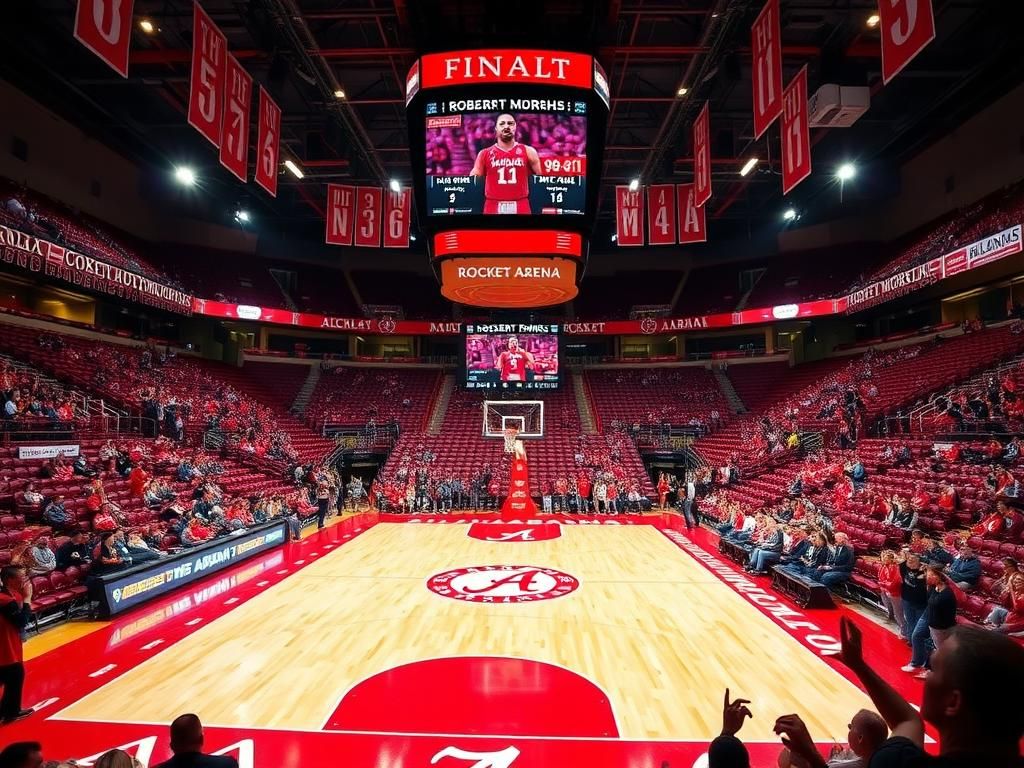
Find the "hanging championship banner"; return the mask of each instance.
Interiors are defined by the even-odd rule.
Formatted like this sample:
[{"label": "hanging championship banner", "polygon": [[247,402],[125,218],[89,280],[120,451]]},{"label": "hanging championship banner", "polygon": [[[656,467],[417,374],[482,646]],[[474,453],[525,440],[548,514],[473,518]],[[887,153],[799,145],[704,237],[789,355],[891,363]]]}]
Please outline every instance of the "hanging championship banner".
[{"label": "hanging championship banner", "polygon": [[879,10],[883,82],[887,84],[936,37],[936,31],[932,0],[879,0]]},{"label": "hanging championship banner", "polygon": [[782,177],[783,193],[787,194],[811,173],[811,165],[807,99],[807,68],[805,65],[787,86],[783,94],[782,131]]},{"label": "hanging championship banner", "polygon": [[676,220],[676,206],[674,185],[670,184],[652,185],[647,189],[647,219],[648,239],[649,245],[663,245],[676,244],[677,239]]},{"label": "hanging championship banner", "polygon": [[127,78],[132,27],[132,14],[134,0],[79,0],[77,7],[74,28],[74,37],[123,77]]},{"label": "hanging championship banner", "polygon": [[629,186],[616,186],[616,228],[617,242],[619,246],[644,246],[644,234],[643,219],[641,211],[643,196],[642,190],[630,191]]},{"label": "hanging championship banner", "polygon": [[781,30],[779,0],[768,0],[751,28],[753,61],[752,67],[754,131],[755,139],[759,138],[763,133],[781,114],[782,106]]},{"label": "hanging championship banner", "polygon": [[381,225],[382,189],[378,187],[367,187],[359,186],[356,191],[356,212],[354,241],[356,246],[371,247],[381,247]]},{"label": "hanging championship banner", "polygon": [[265,89],[261,85],[260,92],[256,172],[253,180],[272,196],[276,197],[278,177],[281,110]]},{"label": "hanging championship banner", "polygon": [[220,144],[225,88],[225,76],[227,44],[225,35],[219,30],[199,4],[195,2],[193,17],[193,42],[187,122],[218,148]]},{"label": "hanging championship banner", "polygon": [[226,94],[224,110],[224,118],[219,155],[221,164],[243,182],[247,182],[250,114],[253,79],[232,55],[228,54],[226,69]]},{"label": "hanging championship banner", "polygon": [[703,206],[710,198],[712,193],[711,184],[711,171],[709,133],[709,103],[706,101],[692,128],[694,167],[693,171],[694,175],[695,198],[698,206]]},{"label": "hanging championship banner", "polygon": [[350,246],[353,244],[353,229],[355,198],[355,188],[351,186],[334,184],[328,184],[328,191],[326,211],[326,244]]},{"label": "hanging championship banner", "polygon": [[405,248],[409,246],[409,241],[411,218],[411,188],[402,188],[397,192],[389,189],[384,192],[385,202],[383,240],[383,248]]},{"label": "hanging championship banner", "polygon": [[682,244],[706,242],[706,209],[702,206],[698,206],[695,199],[694,184],[676,184],[676,190],[678,214],[678,242]]}]

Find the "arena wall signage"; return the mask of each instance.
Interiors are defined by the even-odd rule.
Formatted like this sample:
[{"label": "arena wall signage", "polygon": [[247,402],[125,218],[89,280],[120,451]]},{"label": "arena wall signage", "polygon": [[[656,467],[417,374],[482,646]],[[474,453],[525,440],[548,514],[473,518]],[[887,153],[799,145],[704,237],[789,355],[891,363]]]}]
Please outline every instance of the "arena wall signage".
[{"label": "arena wall signage", "polygon": [[240,535],[217,540],[209,545],[197,547],[152,563],[145,567],[132,569],[124,575],[101,579],[103,602],[100,609],[106,615],[113,615],[228,567],[284,543],[286,539],[287,525],[283,520]]},{"label": "arena wall signage", "polygon": [[856,312],[882,303],[947,278],[997,261],[1009,255],[1020,253],[1022,249],[1022,225],[1016,225],[918,265],[902,271],[849,293],[844,299],[844,309],[848,312]]},{"label": "arena wall signage", "polygon": [[10,227],[0,225],[0,262],[32,273],[36,273],[77,286],[147,305],[183,314],[191,314],[194,296],[163,283],[149,278]]},{"label": "arena wall signage", "polygon": [[[445,296],[466,305],[528,309],[563,303],[577,295],[577,285],[595,215],[608,110],[607,79],[597,62],[587,54],[557,51],[489,49],[426,54],[414,64],[407,77],[407,116],[419,226],[429,238],[433,266]],[[559,246],[558,236],[574,238],[577,245],[570,254]]]},{"label": "arena wall signage", "polygon": [[78,456],[80,451],[80,444],[65,444],[63,445],[23,446],[18,446],[18,459],[23,460],[45,459],[54,458],[59,456],[70,457],[74,458]]}]

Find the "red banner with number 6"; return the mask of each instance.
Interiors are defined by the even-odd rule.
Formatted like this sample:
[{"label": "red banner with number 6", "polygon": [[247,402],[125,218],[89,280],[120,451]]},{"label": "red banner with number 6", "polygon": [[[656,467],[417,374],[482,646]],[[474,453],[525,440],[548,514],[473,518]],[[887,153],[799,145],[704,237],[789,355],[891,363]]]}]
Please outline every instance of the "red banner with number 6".
[{"label": "red banner with number 6", "polygon": [[281,109],[262,86],[260,92],[257,155],[256,171],[254,180],[272,196],[276,197],[278,178]]}]

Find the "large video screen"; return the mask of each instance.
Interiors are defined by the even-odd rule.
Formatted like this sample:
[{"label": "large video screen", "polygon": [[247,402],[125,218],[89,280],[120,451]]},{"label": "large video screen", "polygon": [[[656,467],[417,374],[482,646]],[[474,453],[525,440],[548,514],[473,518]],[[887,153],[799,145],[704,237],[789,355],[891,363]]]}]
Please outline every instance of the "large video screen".
[{"label": "large video screen", "polygon": [[587,103],[564,99],[500,99],[465,99],[427,103],[425,144],[427,212],[431,216],[470,215],[583,215],[586,203]]},{"label": "large video screen", "polygon": [[465,382],[468,389],[556,389],[560,382],[559,337],[557,325],[507,324],[467,325],[464,337],[465,349]]}]

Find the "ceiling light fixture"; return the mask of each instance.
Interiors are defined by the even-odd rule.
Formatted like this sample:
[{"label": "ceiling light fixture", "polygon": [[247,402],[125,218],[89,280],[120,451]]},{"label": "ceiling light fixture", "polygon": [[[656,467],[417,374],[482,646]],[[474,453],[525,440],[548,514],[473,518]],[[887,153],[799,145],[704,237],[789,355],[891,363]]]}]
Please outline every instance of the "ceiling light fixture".
[{"label": "ceiling light fixture", "polygon": [[344,90],[339,88],[334,91],[334,97],[338,99],[345,99],[346,95]]},{"label": "ceiling light fixture", "polygon": [[739,174],[743,177],[747,176],[756,166],[758,162],[758,157],[750,157],[746,162],[740,170]]},{"label": "ceiling light fixture", "polygon": [[869,28],[873,28],[877,27],[880,22],[880,16],[877,14],[872,14],[867,18],[866,23]]},{"label": "ceiling light fixture", "polygon": [[139,23],[141,30],[147,34],[153,34],[156,29],[154,25],[150,20],[146,19],[142,19]]},{"label": "ceiling light fixture", "polygon": [[302,170],[290,159],[284,161],[285,166],[297,179],[304,179],[304,174]]},{"label": "ceiling light fixture", "polygon": [[187,166],[177,166],[174,170],[174,178],[180,183],[185,186],[192,186],[196,184],[197,178],[193,169]]},{"label": "ceiling light fixture", "polygon": [[629,183],[628,187],[629,191],[634,192],[638,190],[640,185],[640,181],[639,178],[633,178]]},{"label": "ceiling light fixture", "polygon": [[787,221],[791,221],[796,219],[797,213],[794,208],[789,208],[784,211],[783,215],[783,219]]},{"label": "ceiling light fixture", "polygon": [[389,183],[389,187],[392,192],[398,193],[401,191],[401,187],[400,182],[396,179],[391,179]]}]

